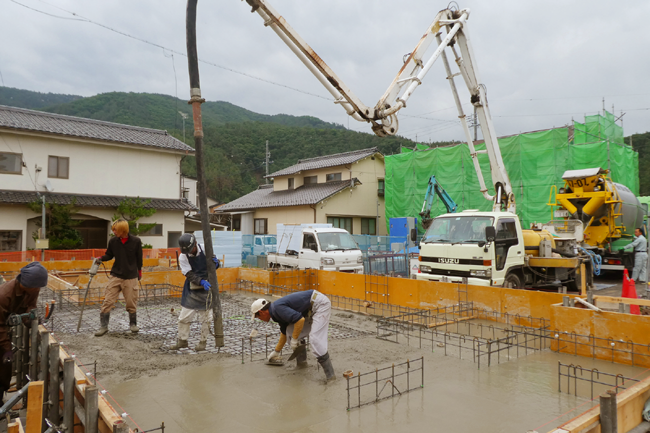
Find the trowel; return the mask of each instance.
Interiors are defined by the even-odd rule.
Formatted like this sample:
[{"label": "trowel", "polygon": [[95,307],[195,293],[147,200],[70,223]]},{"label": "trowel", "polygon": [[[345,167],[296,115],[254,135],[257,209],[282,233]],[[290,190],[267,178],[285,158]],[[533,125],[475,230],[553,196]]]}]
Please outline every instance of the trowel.
[{"label": "trowel", "polygon": [[300,355],[305,354],[307,349],[306,343],[303,338],[299,343],[299,344],[288,359],[288,361],[290,361],[294,359]]}]

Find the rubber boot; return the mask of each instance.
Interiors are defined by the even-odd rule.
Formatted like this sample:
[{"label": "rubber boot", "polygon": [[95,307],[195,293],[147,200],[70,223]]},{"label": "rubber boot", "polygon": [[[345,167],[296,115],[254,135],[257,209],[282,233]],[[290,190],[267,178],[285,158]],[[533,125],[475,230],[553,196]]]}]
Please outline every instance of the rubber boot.
[{"label": "rubber boot", "polygon": [[304,369],[308,367],[307,358],[307,351],[304,351],[296,357],[297,364],[296,365],[296,369]]},{"label": "rubber boot", "polygon": [[139,329],[137,325],[137,313],[135,312],[133,313],[129,313],[130,327],[130,331],[133,333],[138,333],[139,331]]},{"label": "rubber boot", "polygon": [[197,352],[206,350],[207,341],[205,340],[200,340],[198,344],[195,346],[194,350]]},{"label": "rubber boot", "polygon": [[323,369],[326,376],[326,380],[327,382],[335,380],[336,378],[332,364],[330,358],[329,353],[325,353],[327,354],[321,356],[317,358],[318,362]]},{"label": "rubber boot", "polygon": [[106,312],[108,313],[100,313],[100,323],[101,325],[99,330],[94,334],[96,337],[100,337],[104,335],[108,332],[108,327],[110,316],[110,312]]},{"label": "rubber boot", "polygon": [[178,339],[176,344],[173,345],[168,349],[173,350],[179,350],[183,348],[187,348],[188,346],[188,341],[186,340]]}]

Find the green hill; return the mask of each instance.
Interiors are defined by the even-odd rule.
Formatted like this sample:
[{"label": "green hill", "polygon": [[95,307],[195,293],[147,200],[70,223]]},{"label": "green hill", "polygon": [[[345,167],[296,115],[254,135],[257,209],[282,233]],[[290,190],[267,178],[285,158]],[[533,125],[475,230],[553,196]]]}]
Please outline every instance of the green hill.
[{"label": "green hill", "polygon": [[76,95],[70,95],[47,93],[48,94],[0,86],[0,105],[3,105],[36,110],[42,109],[46,107],[72,102],[84,98]]},{"label": "green hill", "polygon": [[[265,142],[269,140],[269,150],[271,154],[269,174],[294,164],[300,159],[345,152],[377,146],[383,154],[399,153],[401,146],[415,148],[415,142],[399,137],[380,138],[370,133],[361,133],[347,130],[342,125],[325,122],[312,116],[266,115],[253,112],[224,101],[203,103],[202,108],[205,143],[206,174],[208,181],[208,193],[214,199],[227,202],[255,190],[260,183],[264,183],[265,167]],[[175,137],[183,139],[183,122],[179,111],[186,114],[185,127],[186,142],[193,146],[193,126],[191,108],[186,101],[171,96],[156,94],[111,92],[88,97],[69,95],[45,94],[24,90],[0,87],[0,104],[40,110],[49,112],[169,131]],[[194,158],[183,158],[182,172],[193,177],[196,173]]]}]

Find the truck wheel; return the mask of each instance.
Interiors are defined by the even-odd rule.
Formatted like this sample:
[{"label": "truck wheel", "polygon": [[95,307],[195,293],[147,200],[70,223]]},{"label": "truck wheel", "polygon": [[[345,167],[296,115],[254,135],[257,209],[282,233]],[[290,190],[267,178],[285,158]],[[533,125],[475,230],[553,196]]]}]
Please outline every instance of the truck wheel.
[{"label": "truck wheel", "polygon": [[504,288],[523,289],[523,285],[520,278],[517,274],[513,273],[509,273],[505,278],[503,285]]}]

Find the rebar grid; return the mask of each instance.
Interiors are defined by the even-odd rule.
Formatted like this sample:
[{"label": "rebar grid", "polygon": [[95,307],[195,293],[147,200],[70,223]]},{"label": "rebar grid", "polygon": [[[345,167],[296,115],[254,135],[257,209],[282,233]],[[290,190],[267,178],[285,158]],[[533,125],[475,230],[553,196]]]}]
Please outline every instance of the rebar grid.
[{"label": "rebar grid", "polygon": [[[595,368],[591,369],[584,368],[579,365],[567,365],[558,360],[558,392],[562,392],[562,377],[566,377],[566,393],[571,394],[571,383],[573,382],[574,395],[578,396],[578,381],[590,383],[590,393],[592,401],[594,397],[594,385],[603,385],[606,389],[614,388],[616,393],[621,389],[626,389],[626,382],[638,383],[640,380],[626,377],[621,374],[614,374],[602,372]],[[566,373],[562,372],[566,368]]]},{"label": "rebar grid", "polygon": [[[131,339],[154,343],[163,342],[157,352],[169,352],[168,348],[177,338],[178,316],[181,309],[180,303],[181,287],[165,284],[143,286],[139,291],[138,312],[138,325],[141,331],[136,334],[129,333],[129,319],[123,302],[118,301],[116,308],[112,310],[109,325],[109,337]],[[280,333],[278,325],[273,322],[251,321],[250,304],[235,299],[228,293],[221,293],[221,299],[225,346],[221,348],[215,348],[213,335],[208,335],[207,353],[225,353],[236,356],[247,356],[252,360],[263,360],[269,352],[268,347],[274,348]],[[56,302],[54,314],[45,324],[50,331],[75,334],[83,299],[85,289],[57,291],[41,289],[38,304],[39,317],[44,318],[46,306],[53,298]],[[84,334],[92,333],[99,328],[99,313],[100,303],[97,301],[86,304],[79,333]],[[371,334],[341,326],[330,324],[329,338],[334,339],[354,338]],[[199,341],[201,322],[195,321],[191,324],[189,348],[174,352],[180,354],[197,354],[193,349]],[[235,290],[239,284],[221,285],[221,290]],[[260,336],[250,340],[249,335],[254,328]],[[209,315],[211,333],[213,328],[212,315]],[[265,354],[264,358],[256,359],[255,354]],[[89,294],[89,299],[97,289],[91,288]],[[274,343],[265,342],[270,338]],[[276,293],[283,289],[277,288]],[[244,344],[243,340],[249,341]]]},{"label": "rebar grid", "polygon": [[[419,348],[431,347],[432,353],[437,346],[443,348],[444,355],[457,354],[460,359],[471,357],[480,370],[481,364],[491,365],[494,360],[499,363],[503,360],[507,361],[548,347],[549,330],[547,320],[542,318],[523,317],[516,315],[502,314],[473,307],[471,303],[467,303],[386,318],[379,318],[377,324],[377,338],[397,343],[404,342],[409,345],[416,341]],[[502,323],[502,326],[496,326],[491,323]],[[480,321],[491,322],[487,324]]]},{"label": "rebar grid", "polygon": [[[347,390],[347,410],[349,410],[405,394],[416,389],[420,389],[424,387],[424,357],[412,361],[408,360],[400,364],[393,364],[392,366],[365,373],[359,373],[355,376],[346,376]],[[353,406],[351,395],[356,393],[357,401]],[[382,396],[382,394],[388,385],[390,394]],[[370,397],[373,387],[374,384],[374,396]],[[418,385],[412,387],[413,383]],[[380,388],[381,381],[383,383]]]}]

